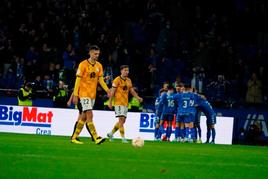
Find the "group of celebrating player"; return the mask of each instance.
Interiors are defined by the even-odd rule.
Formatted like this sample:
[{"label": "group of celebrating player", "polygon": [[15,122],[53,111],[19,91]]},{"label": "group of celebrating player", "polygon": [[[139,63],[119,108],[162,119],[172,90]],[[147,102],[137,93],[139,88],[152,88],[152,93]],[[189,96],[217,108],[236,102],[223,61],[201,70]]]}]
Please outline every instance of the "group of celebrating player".
[{"label": "group of celebrating player", "polygon": [[[216,114],[213,109],[209,102],[201,95],[196,93],[193,88],[182,83],[176,84],[176,92],[174,92],[174,88],[171,84],[166,88],[162,88],[159,93],[159,97],[157,97],[155,103],[156,123],[155,132],[154,136],[156,140],[170,141],[170,137],[172,133],[172,121],[176,120],[175,137],[173,141],[180,142],[193,142],[202,143],[201,138],[200,117],[200,113],[203,112],[208,120],[206,121],[207,127],[207,139],[205,143],[215,143],[215,138],[216,134],[215,130],[216,118]],[[165,120],[167,124],[166,130],[164,130],[164,124]],[[165,135],[161,139],[163,132]],[[211,134],[213,139],[210,141]]]}]

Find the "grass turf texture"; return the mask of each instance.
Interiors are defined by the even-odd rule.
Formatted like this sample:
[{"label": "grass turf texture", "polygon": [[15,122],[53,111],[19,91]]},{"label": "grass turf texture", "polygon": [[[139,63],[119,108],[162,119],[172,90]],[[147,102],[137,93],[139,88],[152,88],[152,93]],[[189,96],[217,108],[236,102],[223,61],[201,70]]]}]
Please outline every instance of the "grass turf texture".
[{"label": "grass turf texture", "polygon": [[252,146],[197,144],[157,142],[145,141],[145,146],[142,148],[136,148],[132,147],[131,143],[123,144],[120,139],[113,142],[107,141],[101,145],[96,145],[87,138],[82,138],[84,145],[71,144],[68,137],[46,136],[19,134],[0,133],[0,178],[84,178],[210,178],[214,177],[221,178],[255,178],[260,177],[265,179],[268,175],[268,147],[256,147]]}]

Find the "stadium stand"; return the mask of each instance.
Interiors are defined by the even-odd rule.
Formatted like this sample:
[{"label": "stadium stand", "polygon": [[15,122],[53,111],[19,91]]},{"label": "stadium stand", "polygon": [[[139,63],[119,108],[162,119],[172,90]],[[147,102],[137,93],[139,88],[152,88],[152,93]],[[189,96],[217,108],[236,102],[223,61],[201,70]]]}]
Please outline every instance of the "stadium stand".
[{"label": "stadium stand", "polygon": [[[16,0],[3,0],[0,9],[0,58],[1,62],[0,71],[0,93],[2,97],[14,97],[16,92],[25,81],[35,82],[39,97],[51,99],[54,88],[61,79],[68,85],[70,91],[74,83],[74,78],[77,65],[83,58],[87,57],[87,49],[90,44],[98,44],[102,50],[101,60],[108,73],[116,76],[119,72],[118,69],[121,64],[130,64],[133,82],[148,103],[156,95],[163,82],[168,81],[173,84],[178,76],[183,82],[190,83],[201,72],[192,70],[202,68],[202,91],[213,104],[229,108],[249,106],[259,108],[267,106],[268,100],[268,86],[265,81],[268,77],[268,33],[265,24],[267,17],[267,2],[263,0],[257,1],[222,0],[218,1],[208,0],[200,2],[195,0],[144,0],[137,2],[133,0],[113,0],[109,1],[99,0],[73,0],[69,1],[59,0],[34,1]],[[249,85],[252,74],[256,74],[258,79],[257,95],[261,100],[248,100],[248,95],[253,89]],[[224,84],[219,83],[219,76],[224,76]]]}]

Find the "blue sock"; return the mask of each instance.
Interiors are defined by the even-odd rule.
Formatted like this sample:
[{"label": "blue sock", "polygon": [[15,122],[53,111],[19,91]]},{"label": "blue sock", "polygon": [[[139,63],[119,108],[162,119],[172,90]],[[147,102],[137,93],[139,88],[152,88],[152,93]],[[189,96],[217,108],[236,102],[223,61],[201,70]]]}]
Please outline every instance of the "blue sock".
[{"label": "blue sock", "polygon": [[162,134],[163,132],[164,134],[164,130],[163,125],[161,125],[158,131],[158,138],[160,138],[161,140]]},{"label": "blue sock", "polygon": [[194,139],[197,139],[197,128],[196,127],[192,128],[194,129],[194,133],[193,136],[194,134]]},{"label": "blue sock", "polygon": [[187,126],[185,129],[185,137],[188,138],[189,138],[189,128]]},{"label": "blue sock", "polygon": [[201,131],[202,133],[201,128],[199,125],[197,128],[197,132],[195,133],[198,133],[198,136],[201,140]]},{"label": "blue sock", "polygon": [[181,129],[180,130],[180,136],[181,138],[185,138],[185,128]]},{"label": "blue sock", "polygon": [[155,138],[158,138],[158,134],[159,128],[155,128],[154,135]]},{"label": "blue sock", "polygon": [[188,137],[186,138],[191,139],[193,139],[192,132],[193,131],[192,128],[188,128]]},{"label": "blue sock", "polygon": [[167,127],[167,132],[166,135],[168,139],[169,137],[169,140],[172,132],[172,127],[170,126],[171,127]]},{"label": "blue sock", "polygon": [[207,141],[205,142],[209,142],[211,134],[211,132],[210,128],[207,128]]},{"label": "blue sock", "polygon": [[181,135],[182,131],[181,133],[182,129],[181,131],[180,127],[178,127],[178,137],[182,137],[182,133]]},{"label": "blue sock", "polygon": [[179,136],[179,127],[176,127],[175,130],[175,138],[177,139]]},{"label": "blue sock", "polygon": [[196,130],[197,129],[193,128],[191,130],[191,136],[193,140],[196,140],[197,139]]},{"label": "blue sock", "polygon": [[210,129],[212,130],[212,141],[215,142],[215,138],[216,134],[215,128]]}]

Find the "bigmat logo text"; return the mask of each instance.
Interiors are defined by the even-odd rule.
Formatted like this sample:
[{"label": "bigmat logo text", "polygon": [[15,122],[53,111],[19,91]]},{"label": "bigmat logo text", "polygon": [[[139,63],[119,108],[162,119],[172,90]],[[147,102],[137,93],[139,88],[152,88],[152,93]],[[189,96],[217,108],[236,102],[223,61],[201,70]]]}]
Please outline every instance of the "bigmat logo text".
[{"label": "bigmat logo text", "polygon": [[14,107],[10,106],[0,106],[0,125],[8,125],[21,126],[40,127],[45,127],[50,128],[51,126],[53,114],[52,111],[44,112],[39,112],[37,107],[23,107],[19,110],[14,110]]}]

